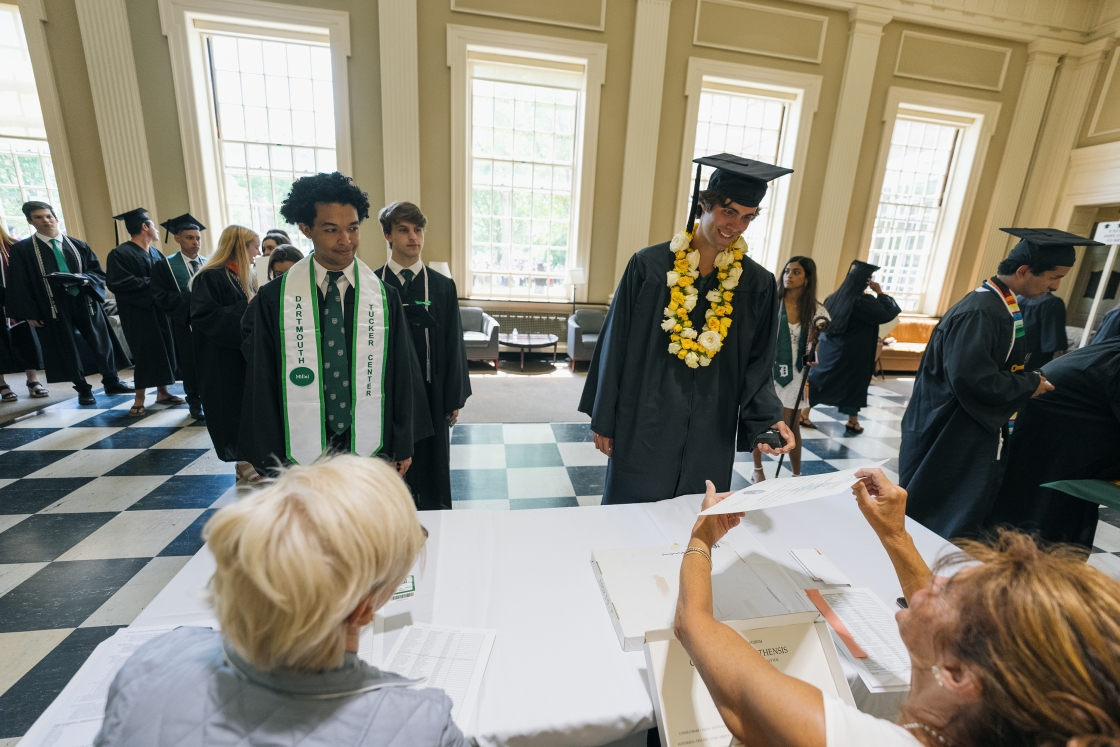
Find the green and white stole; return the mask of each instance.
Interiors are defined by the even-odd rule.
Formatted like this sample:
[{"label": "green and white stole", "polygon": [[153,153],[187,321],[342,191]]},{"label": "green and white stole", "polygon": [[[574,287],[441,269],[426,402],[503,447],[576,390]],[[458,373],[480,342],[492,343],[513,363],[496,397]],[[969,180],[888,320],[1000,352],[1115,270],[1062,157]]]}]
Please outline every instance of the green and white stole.
[{"label": "green and white stole", "polygon": [[773,377],[780,386],[787,386],[792,382],[795,372],[802,369],[801,360],[805,353],[807,346],[807,334],[808,324],[802,324],[800,330],[797,350],[793,351],[789,324],[784,300],[780,305],[780,315],[777,344]]},{"label": "green and white stole", "polygon": [[[293,463],[307,466],[319,458],[327,448],[326,415],[322,381],[322,359],[317,274],[326,271],[316,265],[312,254],[291,267],[282,278],[280,317],[283,407],[286,456]],[[350,451],[367,458],[378,453],[384,443],[384,382],[389,331],[386,295],[381,281],[367,265],[355,259],[354,276],[353,344],[350,360],[350,381],[352,425]]]}]

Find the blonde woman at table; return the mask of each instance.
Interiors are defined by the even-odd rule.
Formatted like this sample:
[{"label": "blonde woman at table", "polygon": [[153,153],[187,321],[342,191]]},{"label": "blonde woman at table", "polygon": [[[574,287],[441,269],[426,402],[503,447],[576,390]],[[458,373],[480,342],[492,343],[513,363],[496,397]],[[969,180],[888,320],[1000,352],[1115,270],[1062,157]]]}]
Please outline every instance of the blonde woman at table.
[{"label": "blonde woman at table", "polygon": [[373,667],[357,657],[360,630],[389,599],[424,548],[426,535],[405,482],[383,460],[342,455],[286,470],[265,488],[216,512],[204,531],[218,566],[210,583],[210,599],[222,631],[184,626],[145,644],[124,664],[110,688],[103,725],[95,743],[98,747],[205,747],[271,745],[393,747],[466,747],[467,743],[451,716],[452,701],[442,690],[410,688],[417,682]]},{"label": "blonde woman at table", "polygon": [[[911,691],[897,723],[875,718],[801,681],[778,672],[747,641],[712,617],[711,547],[738,523],[742,514],[699,517],[683,561],[675,629],[733,734],[746,745],[837,747],[868,745],[1095,747],[1120,744],[1120,584],[1083,562],[1083,556],[1068,548],[1040,549],[1030,536],[1004,531],[989,546],[974,542],[959,543],[969,554],[943,560],[931,573],[904,527],[906,492],[889,481],[880,470],[860,470],[854,491],[857,503],[889,554],[910,607],[897,613],[900,634],[912,660]],[[731,493],[717,495],[709,482],[704,508],[717,503]],[[951,579],[938,574],[954,565],[961,568]],[[980,564],[960,567],[968,559]]]}]

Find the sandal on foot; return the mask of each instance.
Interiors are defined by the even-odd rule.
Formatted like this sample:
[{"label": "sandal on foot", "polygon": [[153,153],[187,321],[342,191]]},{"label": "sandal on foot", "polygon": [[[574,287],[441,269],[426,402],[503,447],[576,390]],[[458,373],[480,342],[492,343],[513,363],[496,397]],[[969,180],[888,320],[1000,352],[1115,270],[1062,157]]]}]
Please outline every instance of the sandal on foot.
[{"label": "sandal on foot", "polygon": [[260,482],[263,478],[249,462],[238,462],[236,468],[236,472],[238,479],[244,480],[250,484]]},{"label": "sandal on foot", "polygon": [[39,381],[28,381],[26,384],[31,398],[44,398],[49,396],[49,392]]},{"label": "sandal on foot", "polygon": [[14,394],[14,393],[8,385],[2,385],[0,388],[0,401],[7,402],[13,402],[18,400],[18,396]]},{"label": "sandal on foot", "polygon": [[845,424],[846,431],[858,434],[864,433],[864,429],[858,424],[854,424],[850,422]]},{"label": "sandal on foot", "polygon": [[812,429],[817,429],[817,426],[810,419],[802,417],[799,422],[800,427]]},{"label": "sandal on foot", "polygon": [[752,485],[753,484],[764,481],[766,479],[765,475],[764,468],[753,468],[753,473],[751,481]]},{"label": "sandal on foot", "polygon": [[145,406],[141,405],[135,405],[129,409],[128,417],[140,417],[146,415],[146,410]]},{"label": "sandal on foot", "polygon": [[181,405],[186,403],[185,399],[173,395],[166,398],[156,400],[156,404],[171,406]]}]

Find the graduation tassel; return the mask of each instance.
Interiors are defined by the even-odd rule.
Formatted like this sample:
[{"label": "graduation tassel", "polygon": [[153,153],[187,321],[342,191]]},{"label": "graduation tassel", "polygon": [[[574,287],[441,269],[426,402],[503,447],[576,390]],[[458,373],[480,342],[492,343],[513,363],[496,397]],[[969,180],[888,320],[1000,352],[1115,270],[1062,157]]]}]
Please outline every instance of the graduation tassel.
[{"label": "graduation tassel", "polygon": [[687,234],[692,235],[695,221],[695,214],[698,203],[698,196],[700,189],[701,173],[702,165],[698,163],[697,167],[691,204],[691,208],[687,219],[685,229]]}]

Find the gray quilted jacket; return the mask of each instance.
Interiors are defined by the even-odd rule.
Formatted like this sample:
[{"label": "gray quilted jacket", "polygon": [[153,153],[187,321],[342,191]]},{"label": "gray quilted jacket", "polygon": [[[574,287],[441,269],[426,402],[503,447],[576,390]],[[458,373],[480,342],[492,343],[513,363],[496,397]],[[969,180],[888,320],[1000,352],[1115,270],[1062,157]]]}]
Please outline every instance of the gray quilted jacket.
[{"label": "gray quilted jacket", "polygon": [[253,668],[222,642],[220,634],[209,629],[183,627],[146,643],[129,658],[110,687],[104,723],[95,743],[95,747],[218,747],[228,745],[242,747],[320,747],[464,747],[468,744],[451,717],[452,702],[441,690],[409,688],[410,680],[371,667],[349,652],[341,668],[304,675],[265,673]]}]

